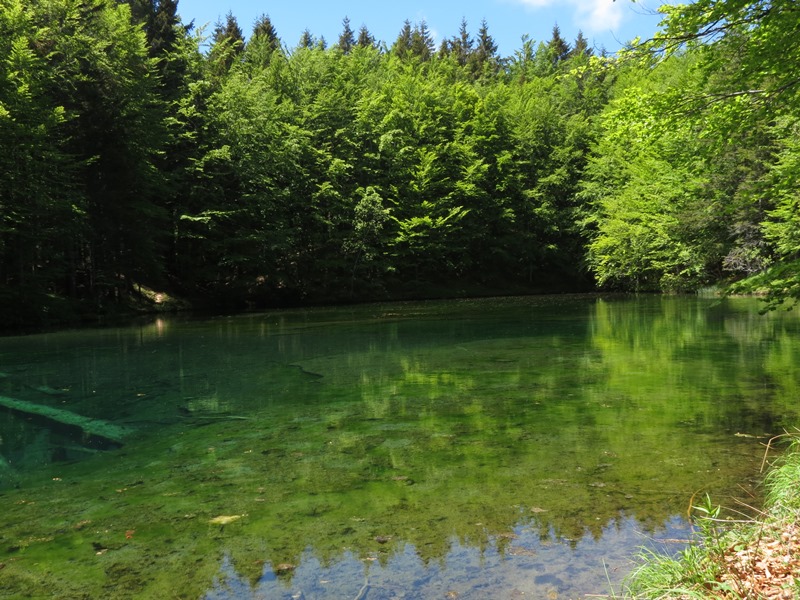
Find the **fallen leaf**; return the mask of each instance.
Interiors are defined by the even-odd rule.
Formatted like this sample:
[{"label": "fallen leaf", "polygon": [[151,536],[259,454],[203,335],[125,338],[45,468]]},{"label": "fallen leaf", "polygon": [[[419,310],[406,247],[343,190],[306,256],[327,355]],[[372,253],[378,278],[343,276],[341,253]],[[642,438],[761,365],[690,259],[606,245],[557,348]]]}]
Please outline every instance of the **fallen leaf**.
[{"label": "fallen leaf", "polygon": [[245,515],[223,515],[210,519],[209,522],[210,524],[221,525],[226,525],[235,521],[242,518]]}]

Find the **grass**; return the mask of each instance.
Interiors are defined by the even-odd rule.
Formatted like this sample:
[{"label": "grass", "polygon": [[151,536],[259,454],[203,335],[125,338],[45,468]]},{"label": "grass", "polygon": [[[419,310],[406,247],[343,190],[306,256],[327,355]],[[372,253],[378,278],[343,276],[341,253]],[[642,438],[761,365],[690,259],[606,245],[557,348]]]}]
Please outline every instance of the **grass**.
[{"label": "grass", "polygon": [[708,496],[690,508],[695,517],[697,534],[688,547],[675,557],[661,555],[645,549],[640,556],[641,563],[628,579],[622,597],[627,599],[644,600],[717,598],[727,600],[788,600],[800,597],[800,435],[790,434],[791,443],[787,451],[765,477],[765,505],[755,519],[736,520],[720,518],[721,508],[714,505]]}]

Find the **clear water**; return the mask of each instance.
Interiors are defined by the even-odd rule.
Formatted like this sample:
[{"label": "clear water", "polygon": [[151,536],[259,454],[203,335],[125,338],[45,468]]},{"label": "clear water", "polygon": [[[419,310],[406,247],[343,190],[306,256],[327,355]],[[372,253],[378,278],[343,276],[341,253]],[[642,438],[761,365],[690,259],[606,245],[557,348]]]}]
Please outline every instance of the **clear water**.
[{"label": "clear water", "polygon": [[692,495],[710,493],[717,502],[738,508],[736,497],[757,504],[759,470],[769,436],[797,426],[800,409],[800,322],[794,312],[760,316],[756,300],[665,297],[614,299],[566,296],[399,304],[276,312],[200,320],[162,317],[131,327],[0,338],[0,395],[131,428],[121,445],[89,437],[54,420],[0,407],[0,597],[83,598],[337,598],[367,600],[398,598],[581,598],[619,588],[642,545],[674,553],[691,534],[686,512]]}]

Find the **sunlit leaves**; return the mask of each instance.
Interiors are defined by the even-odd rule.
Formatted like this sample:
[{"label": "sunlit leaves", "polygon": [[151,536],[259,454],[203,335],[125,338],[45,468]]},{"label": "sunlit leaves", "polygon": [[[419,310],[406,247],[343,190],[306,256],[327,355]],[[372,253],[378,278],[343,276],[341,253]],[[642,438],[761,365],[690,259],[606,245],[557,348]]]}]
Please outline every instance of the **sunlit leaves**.
[{"label": "sunlit leaves", "polygon": [[736,285],[732,291],[757,292],[765,293],[770,308],[784,305],[791,306],[800,299],[800,144],[798,140],[798,123],[796,118],[781,119],[774,129],[780,141],[780,148],[775,161],[753,191],[753,196],[758,199],[769,194],[772,209],[767,212],[767,217],[761,225],[762,232],[774,254],[775,261],[760,273],[755,274]]},{"label": "sunlit leaves", "polygon": [[[771,305],[780,304],[783,298],[799,298],[796,264],[798,241],[796,162],[798,150],[792,125],[785,126],[785,116],[796,114],[800,101],[800,37],[798,33],[798,10],[795,2],[759,0],[699,0],[690,4],[661,7],[665,17],[662,30],[646,47],[668,56],[676,52],[686,52],[695,59],[704,78],[700,87],[674,86],[671,93],[681,99],[675,108],[664,115],[663,123],[675,123],[677,119],[692,119],[698,124],[698,137],[705,141],[709,171],[728,189],[719,191],[734,196],[737,207],[728,213],[731,231],[738,241],[725,258],[725,267],[733,269],[737,276],[750,275],[748,280],[734,287],[734,291],[767,290]],[[738,177],[733,170],[719,178],[715,173],[730,166],[739,171]]]},{"label": "sunlit leaves", "polygon": [[626,86],[604,111],[602,136],[583,183],[583,196],[593,204],[594,212],[586,222],[591,238],[588,248],[588,259],[601,285],[641,290],[681,290],[694,288],[713,277],[714,262],[719,259],[714,246],[706,241],[712,234],[708,224],[713,220],[707,187],[707,176],[702,165],[703,142],[692,120],[677,122],[664,118],[664,95],[669,96],[677,83],[696,85],[687,74],[694,64],[691,58],[674,58],[654,73],[634,70],[626,74],[621,84]]}]

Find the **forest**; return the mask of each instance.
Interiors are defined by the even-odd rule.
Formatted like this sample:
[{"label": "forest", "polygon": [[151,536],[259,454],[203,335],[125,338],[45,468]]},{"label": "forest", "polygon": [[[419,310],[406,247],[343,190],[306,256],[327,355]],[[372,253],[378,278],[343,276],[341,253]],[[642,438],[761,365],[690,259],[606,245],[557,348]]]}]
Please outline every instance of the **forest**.
[{"label": "forest", "polygon": [[0,275],[0,311],[5,329],[84,319],[174,297],[195,308],[233,309],[393,299],[578,291],[690,292],[705,288],[762,293],[771,308],[800,299],[800,5],[791,0],[700,0],[684,5],[664,5],[660,30],[613,55],[589,46],[582,33],[568,40],[555,25],[550,40],[523,39],[512,56],[500,57],[486,20],[475,29],[455,16],[456,35],[436,45],[425,22],[399,24],[396,40],[376,40],[364,25],[356,32],[344,16],[339,38],[329,42],[306,30],[298,41],[283,40],[266,14],[246,34],[232,14],[207,32],[181,20],[177,0],[0,0]]}]

